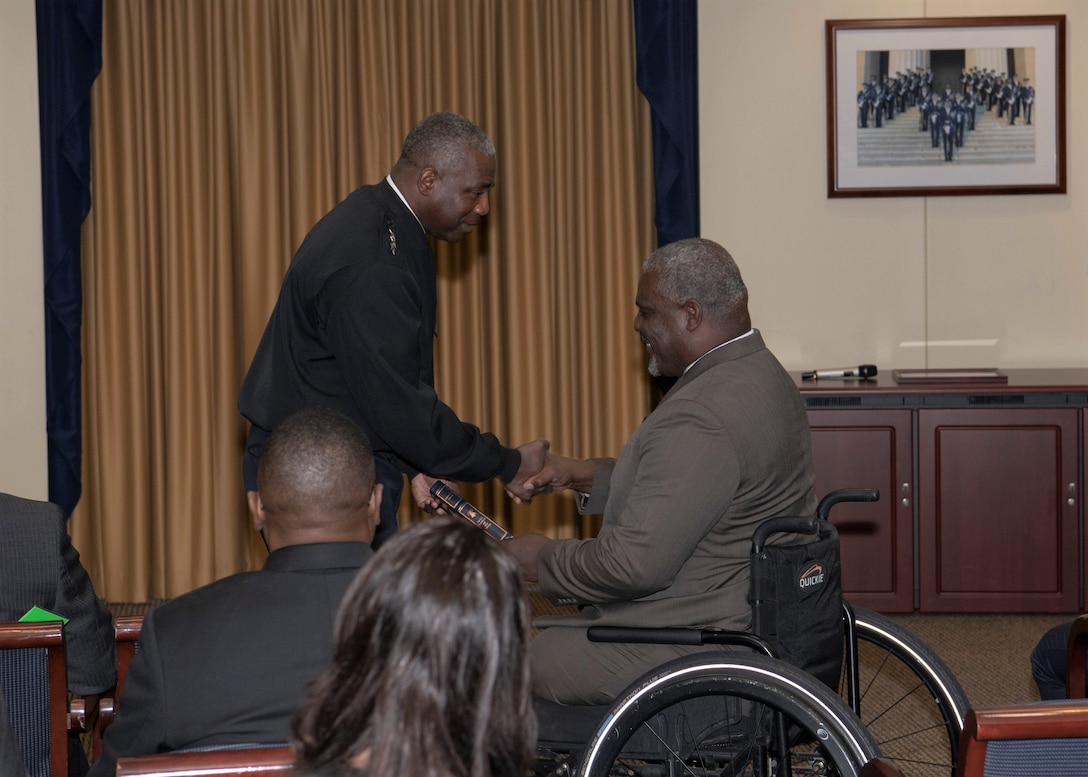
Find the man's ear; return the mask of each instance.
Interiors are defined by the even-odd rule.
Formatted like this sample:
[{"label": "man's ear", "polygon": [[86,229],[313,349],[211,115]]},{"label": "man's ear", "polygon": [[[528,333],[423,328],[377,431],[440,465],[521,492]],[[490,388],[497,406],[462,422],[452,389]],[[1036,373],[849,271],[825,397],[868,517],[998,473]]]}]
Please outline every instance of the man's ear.
[{"label": "man's ear", "polygon": [[376,528],[380,520],[380,509],[384,485],[380,483],[375,483],[372,489],[367,508],[369,522],[372,528]]},{"label": "man's ear", "polygon": [[424,196],[430,196],[441,183],[441,178],[435,169],[431,167],[426,167],[421,170],[417,179],[417,186],[420,192]]},{"label": "man's ear", "polygon": [[262,531],[265,523],[265,514],[263,504],[258,491],[246,491],[249,511],[253,521],[254,527],[258,532]]},{"label": "man's ear", "polygon": [[687,320],[686,327],[688,331],[693,331],[701,325],[703,317],[703,310],[700,302],[694,299],[689,299],[684,303],[683,310]]}]

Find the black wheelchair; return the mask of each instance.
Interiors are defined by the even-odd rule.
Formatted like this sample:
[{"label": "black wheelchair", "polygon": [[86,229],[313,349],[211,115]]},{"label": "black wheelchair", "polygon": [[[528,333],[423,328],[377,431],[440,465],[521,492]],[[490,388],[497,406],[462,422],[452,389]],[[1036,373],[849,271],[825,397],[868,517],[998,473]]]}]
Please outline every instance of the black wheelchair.
[{"label": "black wheelchair", "polygon": [[[610,706],[565,706],[538,700],[538,774],[556,777],[626,777],[721,776],[858,775],[866,764],[881,757],[909,775],[955,775],[957,745],[969,705],[963,690],[944,662],[912,633],[888,617],[847,604],[841,595],[838,534],[827,518],[835,503],[878,500],[875,489],[842,489],[824,496],[812,518],[774,518],[760,525],[752,539],[750,599],[753,617],[751,633],[710,629],[591,627],[588,636],[594,641],[723,646],[669,661],[633,682]],[[816,540],[800,545],[772,545],[767,540],[776,533],[816,533]]]}]

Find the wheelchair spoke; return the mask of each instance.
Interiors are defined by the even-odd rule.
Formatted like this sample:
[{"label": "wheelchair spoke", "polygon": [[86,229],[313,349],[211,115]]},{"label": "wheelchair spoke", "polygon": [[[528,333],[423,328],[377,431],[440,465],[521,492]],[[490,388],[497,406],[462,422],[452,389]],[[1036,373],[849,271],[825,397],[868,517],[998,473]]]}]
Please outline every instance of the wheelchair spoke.
[{"label": "wheelchair spoke", "polygon": [[851,711],[818,680],[784,662],[760,656],[706,653],[667,663],[659,676],[651,678],[616,702],[609,723],[588,743],[579,777],[790,777],[851,776],[877,752],[870,738]]},{"label": "wheelchair spoke", "polygon": [[955,678],[936,654],[909,631],[891,619],[861,608],[856,608],[861,699],[861,719],[880,747],[883,755],[913,777],[949,777],[955,773],[955,758],[964,715],[968,707],[967,700]]}]

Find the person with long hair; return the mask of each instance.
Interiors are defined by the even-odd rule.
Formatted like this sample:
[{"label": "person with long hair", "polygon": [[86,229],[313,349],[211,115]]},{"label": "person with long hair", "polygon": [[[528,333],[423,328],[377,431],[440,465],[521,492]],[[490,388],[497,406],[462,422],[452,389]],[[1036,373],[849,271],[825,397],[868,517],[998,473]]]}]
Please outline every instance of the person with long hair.
[{"label": "person with long hair", "polygon": [[506,549],[479,530],[453,517],[433,517],[395,535],[353,582],[340,607],[335,628],[333,665],[311,683],[308,697],[293,718],[291,742],[296,758],[296,774],[310,776],[409,775],[416,777],[525,777],[535,748],[536,726],[532,709],[528,660],[529,609],[515,560]]}]

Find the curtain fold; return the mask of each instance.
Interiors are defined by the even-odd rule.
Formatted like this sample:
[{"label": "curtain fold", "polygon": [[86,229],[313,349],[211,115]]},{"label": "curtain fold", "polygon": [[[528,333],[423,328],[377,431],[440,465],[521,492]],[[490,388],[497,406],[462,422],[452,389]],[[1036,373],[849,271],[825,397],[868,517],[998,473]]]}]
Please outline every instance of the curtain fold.
[{"label": "curtain fold", "polygon": [[[226,574],[260,565],[264,552],[247,516],[239,469],[245,425],[236,408],[237,392],[294,251],[312,224],[350,191],[386,175],[412,123],[434,110],[456,110],[478,122],[497,143],[498,171],[490,216],[461,245],[436,244],[440,290],[435,361],[438,394],[463,417],[514,445],[542,436],[566,456],[614,455],[649,408],[643,349],[631,328],[639,267],[654,244],[649,111],[636,86],[631,0],[172,0],[104,0],[103,71],[94,89],[93,208],[84,231],[84,492],[73,534],[101,594],[118,601],[173,596]],[[513,506],[495,482],[464,487],[468,498],[516,533],[535,529],[563,537],[588,532],[567,494],[538,498],[531,506]],[[420,518],[404,506],[402,522]]]},{"label": "curtain fold", "polygon": [[633,0],[637,43],[637,80],[651,107],[656,205],[655,217],[658,246],[700,235],[698,105],[697,0]]},{"label": "curtain fold", "polygon": [[101,0],[36,0],[36,12],[41,153],[44,270],[47,455],[49,499],[70,514],[81,496],[81,318],[82,314],[81,227],[90,207],[90,171],[91,87],[101,68]]}]

